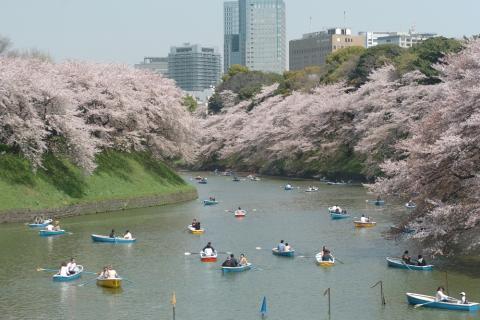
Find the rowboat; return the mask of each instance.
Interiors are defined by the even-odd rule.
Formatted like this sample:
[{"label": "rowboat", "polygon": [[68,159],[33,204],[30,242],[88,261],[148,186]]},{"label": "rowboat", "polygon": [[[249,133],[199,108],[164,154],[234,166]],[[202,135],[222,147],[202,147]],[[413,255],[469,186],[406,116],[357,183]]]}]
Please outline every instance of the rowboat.
[{"label": "rowboat", "polygon": [[242,265],[235,267],[228,267],[222,266],[222,271],[227,273],[230,272],[241,272],[246,271],[250,269],[251,269],[252,264],[251,263],[247,263],[247,264],[242,266]]},{"label": "rowboat", "polygon": [[362,228],[372,227],[376,226],[376,222],[372,221],[368,222],[354,221],[355,228],[356,227],[360,228],[364,227]]},{"label": "rowboat", "polygon": [[318,265],[325,267],[329,267],[334,265],[335,263],[335,259],[332,255],[332,259],[334,260],[330,260],[324,261],[322,260],[323,256],[323,252],[320,252],[316,254],[315,257],[316,260]]},{"label": "rowboat", "polygon": [[99,242],[118,243],[131,243],[136,242],[136,238],[128,239],[126,239],[122,237],[116,237],[112,238],[108,236],[92,234],[91,237],[94,242]]},{"label": "rowboat", "polygon": [[84,268],[83,267],[82,265],[77,265],[79,271],[74,274],[66,276],[61,276],[60,274],[56,274],[52,276],[53,281],[58,282],[65,282],[75,280],[80,278]]},{"label": "rowboat", "polygon": [[288,257],[294,257],[294,254],[295,250],[283,251],[279,252],[278,249],[278,248],[273,248],[272,251],[273,255]]},{"label": "rowboat", "polygon": [[240,182],[240,179],[239,178],[235,176],[232,180],[234,182]]},{"label": "rowboat", "polygon": [[195,180],[201,180],[204,179],[200,176],[197,176],[196,175]]},{"label": "rowboat", "polygon": [[349,218],[350,216],[351,215],[344,213],[346,214],[342,213],[330,212],[330,215],[333,220],[340,219]]},{"label": "rowboat", "polygon": [[66,231],[64,230],[40,230],[39,233],[40,236],[44,236],[45,237],[50,236],[61,235],[66,233]]},{"label": "rowboat", "polygon": [[289,190],[293,190],[293,188],[290,184],[286,184],[288,185],[285,185],[284,190],[289,191]]},{"label": "rowboat", "polygon": [[107,288],[111,288],[116,289],[121,287],[122,279],[123,278],[105,278],[101,276],[99,276],[98,278],[97,276],[96,284],[99,286]]},{"label": "rowboat", "polygon": [[367,200],[368,203],[378,206],[384,205],[385,203],[385,201],[383,200]]},{"label": "rowboat", "polygon": [[236,210],[234,213],[235,217],[245,217],[246,215],[246,211],[244,210]]},{"label": "rowboat", "polygon": [[409,209],[413,209],[416,208],[416,204],[412,203],[407,203],[406,202],[405,207]]},{"label": "rowboat", "polygon": [[27,225],[32,228],[36,228],[45,227],[52,223],[53,220],[51,219],[47,219],[42,222],[44,223],[33,223]]},{"label": "rowboat", "polygon": [[308,188],[304,191],[307,192],[317,192],[319,189],[316,187],[311,187],[309,188]]},{"label": "rowboat", "polygon": [[187,227],[190,233],[200,235],[198,234],[202,234],[206,231],[205,230],[201,228],[202,229],[198,229],[198,230],[193,227],[191,226],[193,225],[190,225]]},{"label": "rowboat", "polygon": [[202,250],[200,253],[200,257],[202,262],[216,262],[217,260],[217,253],[215,250],[212,255],[206,255]]},{"label": "rowboat", "polygon": [[407,299],[409,304],[416,305],[421,305],[425,307],[445,309],[451,310],[462,311],[475,311],[480,309],[480,304],[472,302],[465,304],[461,304],[459,300],[445,301],[434,301],[436,300],[434,296],[431,296],[413,293],[406,292]]},{"label": "rowboat", "polygon": [[207,179],[206,178],[203,178],[197,182],[200,184],[207,184]]},{"label": "rowboat", "polygon": [[210,205],[214,205],[218,204],[218,201],[212,200],[203,200],[203,204],[206,206]]},{"label": "rowboat", "polygon": [[422,266],[407,264],[401,259],[399,258],[395,258],[387,257],[386,259],[389,267],[412,270],[423,271],[430,271],[433,269],[433,265],[428,265]]}]

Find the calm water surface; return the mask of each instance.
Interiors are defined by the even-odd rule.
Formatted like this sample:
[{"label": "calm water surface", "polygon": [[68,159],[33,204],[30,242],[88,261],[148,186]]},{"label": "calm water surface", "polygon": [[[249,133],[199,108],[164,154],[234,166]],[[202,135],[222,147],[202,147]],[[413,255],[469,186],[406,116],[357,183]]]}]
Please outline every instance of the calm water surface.
[{"label": "calm water surface", "polygon": [[[330,286],[332,294],[332,319],[480,319],[480,314],[445,311],[424,308],[414,309],[406,304],[405,291],[433,294],[435,288],[445,283],[445,274],[441,272],[412,272],[387,268],[385,256],[398,255],[407,247],[405,243],[385,240],[382,235],[396,217],[407,214],[402,205],[390,205],[380,208],[367,205],[365,200],[372,197],[360,186],[333,186],[321,185],[318,193],[304,193],[303,189],[314,182],[308,181],[292,181],[299,189],[285,192],[282,187],[288,181],[277,179],[264,179],[259,182],[232,182],[230,177],[210,176],[208,185],[198,185],[200,200],[214,194],[221,204],[204,208],[199,200],[176,205],[62,219],[62,226],[74,234],[51,238],[42,238],[22,224],[0,225],[0,319],[171,319],[170,295],[175,291],[177,299],[177,319],[200,320],[258,319],[261,299],[267,295],[269,319],[288,320],[327,319],[327,299],[322,294]],[[112,263],[120,275],[134,283],[125,283],[121,291],[112,291],[98,287],[92,282],[81,287],[77,286],[93,277],[83,274],[82,279],[71,283],[53,283],[49,272],[36,272],[37,267],[53,267],[72,256],[89,271],[99,271],[103,265]],[[221,261],[215,264],[200,263],[198,255],[185,256],[185,252],[197,252],[210,240],[218,251],[231,251],[238,255],[243,252],[257,268],[248,272],[223,275],[219,268]],[[459,273],[449,269],[448,278],[450,293],[456,296],[466,290],[469,300],[480,301],[480,272]],[[351,219],[331,221],[326,207],[338,204],[359,216],[366,212],[378,221],[376,228],[355,231]],[[90,233],[107,234],[112,227],[120,233],[129,228],[139,240],[130,246],[92,243]],[[323,245],[328,246],[343,263],[328,269],[317,267],[312,257]],[[281,239],[290,242],[298,254],[308,257],[290,259],[273,256],[269,250]],[[199,218],[207,232],[199,237],[184,231],[194,217]],[[378,288],[369,287],[383,279],[387,305],[381,308]],[[240,206],[248,211],[247,217],[240,221],[227,211]],[[184,177],[194,184],[190,177],[197,174],[189,174]]]}]

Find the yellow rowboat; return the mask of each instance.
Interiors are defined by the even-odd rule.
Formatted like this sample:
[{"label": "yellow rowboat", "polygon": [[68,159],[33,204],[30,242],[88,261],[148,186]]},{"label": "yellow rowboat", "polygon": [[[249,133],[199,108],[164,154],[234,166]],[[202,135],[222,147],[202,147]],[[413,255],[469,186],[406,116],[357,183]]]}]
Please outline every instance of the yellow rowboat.
[{"label": "yellow rowboat", "polygon": [[193,227],[191,226],[193,225],[190,225],[187,227],[190,233],[198,235],[202,234],[206,231],[203,229],[198,229],[198,230]]},{"label": "yellow rowboat", "polygon": [[355,228],[356,227],[361,228],[374,227],[376,226],[376,222],[372,221],[368,222],[354,221]]},{"label": "yellow rowboat", "polygon": [[122,278],[108,278],[98,277],[96,281],[96,284],[99,286],[109,288],[121,288]]},{"label": "yellow rowboat", "polygon": [[323,254],[323,252],[322,252],[315,254],[315,258],[318,265],[324,267],[329,267],[334,266],[335,262],[335,259],[332,255],[332,260],[325,260],[327,261],[322,260]]}]

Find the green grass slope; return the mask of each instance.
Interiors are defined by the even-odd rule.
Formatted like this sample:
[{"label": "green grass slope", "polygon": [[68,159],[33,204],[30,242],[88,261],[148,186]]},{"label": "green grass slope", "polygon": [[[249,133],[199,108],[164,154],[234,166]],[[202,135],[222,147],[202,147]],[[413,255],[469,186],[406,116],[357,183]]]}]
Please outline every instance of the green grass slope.
[{"label": "green grass slope", "polygon": [[67,160],[57,158],[50,154],[46,155],[43,164],[44,168],[40,168],[37,173],[33,173],[30,163],[19,155],[0,149],[0,212],[10,211],[20,209],[37,209],[56,208],[78,204],[117,199],[127,199],[194,191],[194,187],[190,186],[180,177],[163,163],[156,160],[146,153],[134,153],[130,154],[113,151],[106,151],[97,156],[98,167],[92,176],[85,176],[82,171]]}]

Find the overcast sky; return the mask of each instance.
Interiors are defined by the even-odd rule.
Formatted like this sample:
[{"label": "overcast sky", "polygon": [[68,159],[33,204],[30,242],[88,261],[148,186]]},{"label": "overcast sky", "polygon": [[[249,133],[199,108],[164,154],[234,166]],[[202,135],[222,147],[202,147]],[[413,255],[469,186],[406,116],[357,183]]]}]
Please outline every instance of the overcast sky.
[{"label": "overcast sky", "polygon": [[[47,52],[57,61],[71,58],[76,59],[133,64],[142,60],[144,56],[163,56],[167,54],[171,45],[177,45],[187,42],[217,46],[223,53],[223,0],[0,0],[0,35],[9,37],[18,49],[35,48]],[[321,30],[327,27],[344,25],[343,11],[346,11],[347,26],[351,27],[355,33],[359,31],[407,31],[413,24],[418,32],[434,32],[450,37],[458,37],[480,33],[480,0],[346,0],[342,1],[324,0],[285,0],[287,8],[287,40],[299,37],[304,33]]]}]

